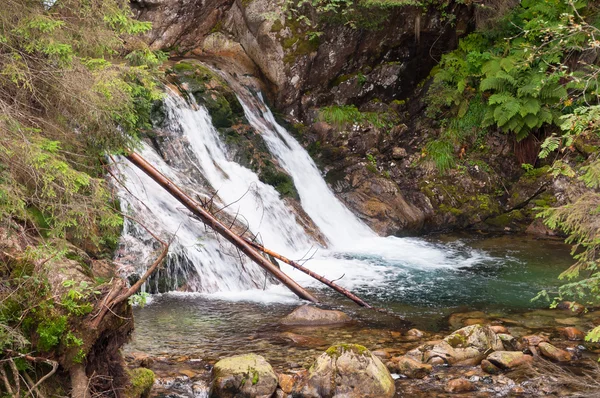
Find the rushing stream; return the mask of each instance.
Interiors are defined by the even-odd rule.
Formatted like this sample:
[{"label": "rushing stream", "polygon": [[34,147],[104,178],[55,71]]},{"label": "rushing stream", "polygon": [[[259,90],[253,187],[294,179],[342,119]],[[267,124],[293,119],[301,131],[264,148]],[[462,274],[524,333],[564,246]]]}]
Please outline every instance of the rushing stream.
[{"label": "rushing stream", "polygon": [[[140,152],[168,177],[199,199],[213,198],[230,216],[242,219],[252,233],[259,235],[264,245],[294,259],[309,259],[304,265],[357,293],[375,305],[388,308],[417,326],[429,330],[439,329],[445,316],[454,311],[477,310],[508,312],[532,307],[531,299],[539,290],[556,283],[556,275],[571,261],[564,246],[555,242],[527,240],[521,238],[456,236],[426,239],[414,238],[379,237],[349,211],[331,192],[308,153],[276,120],[261,98],[240,87],[236,87],[248,121],[260,132],[272,154],[293,179],[304,211],[328,242],[325,248],[305,232],[294,212],[273,187],[262,183],[255,173],[231,160],[224,142],[203,107],[170,92],[165,101],[167,116],[162,154],[146,144]],[[232,353],[252,351],[262,353],[277,364],[291,362],[303,363],[314,356],[305,349],[287,347],[283,356],[276,354],[286,342],[275,322],[301,302],[282,286],[271,284],[257,266],[237,256],[235,251],[198,221],[189,217],[180,204],[142,173],[120,160],[119,169],[126,178],[125,188],[120,190],[121,206],[150,228],[166,237],[174,236],[167,264],[162,279],[156,278],[145,288],[151,291],[182,290],[195,293],[171,293],[155,296],[147,307],[136,309],[136,333],[128,349],[163,355],[189,355],[212,359]],[[407,326],[395,318],[374,315],[354,307],[352,303],[332,294],[315,281],[283,264],[282,269],[301,284],[313,289],[331,306],[340,307],[361,321],[350,327],[318,330],[315,335],[323,345],[350,340],[375,348],[386,344],[390,328]],[[136,273],[141,273],[157,248],[155,241],[136,223],[127,220],[119,262],[132,265],[124,271],[134,274],[133,264],[141,264]]]}]

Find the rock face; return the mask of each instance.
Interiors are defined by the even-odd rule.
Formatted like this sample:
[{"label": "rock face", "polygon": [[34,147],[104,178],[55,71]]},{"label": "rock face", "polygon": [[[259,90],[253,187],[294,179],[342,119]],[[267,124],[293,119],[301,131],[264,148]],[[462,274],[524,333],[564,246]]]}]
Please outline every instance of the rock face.
[{"label": "rock face", "polygon": [[271,366],[263,357],[253,354],[248,354],[224,358],[216,363],[212,371],[212,379],[209,396],[213,398],[229,398],[245,396],[252,397],[270,397],[276,390],[278,383],[278,378]]},{"label": "rock face", "polygon": [[350,317],[341,311],[320,309],[309,305],[304,305],[299,307],[282,319],[280,323],[284,325],[295,326],[312,326],[331,325],[347,323],[353,321]]},{"label": "rock face", "polygon": [[351,344],[342,344],[331,347],[317,359],[309,371],[308,381],[301,394],[305,397],[318,398],[344,397],[349,398],[380,398],[393,397],[395,393],[395,385],[390,373],[381,361],[363,346]]},{"label": "rock face", "polygon": [[459,366],[464,365],[478,365],[490,350],[496,351],[504,349],[502,343],[495,333],[488,326],[472,325],[458,330],[441,341],[426,344],[408,352],[406,355],[420,362],[434,365],[447,364]]}]

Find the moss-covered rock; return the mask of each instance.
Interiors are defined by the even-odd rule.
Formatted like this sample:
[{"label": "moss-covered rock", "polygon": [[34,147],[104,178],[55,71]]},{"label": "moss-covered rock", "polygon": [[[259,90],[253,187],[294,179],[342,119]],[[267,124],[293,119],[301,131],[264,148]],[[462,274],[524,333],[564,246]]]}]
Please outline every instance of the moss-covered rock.
[{"label": "moss-covered rock", "polygon": [[257,397],[261,396],[270,397],[276,390],[278,383],[278,378],[270,364],[261,356],[252,354],[234,356],[222,359],[216,363],[212,371],[212,378],[209,396],[216,398],[251,397]]},{"label": "moss-covered rock", "polygon": [[149,397],[152,387],[154,383],[155,376],[153,372],[149,369],[143,368],[134,368],[136,369],[128,370],[128,374],[130,378],[130,385],[125,392],[125,396],[128,398],[145,398]]},{"label": "moss-covered rock", "polygon": [[192,95],[198,103],[204,105],[211,116],[214,126],[218,128],[228,128],[244,120],[244,112],[242,107],[234,92],[220,76],[207,67],[199,63],[191,61],[181,61],[173,66],[172,70],[175,74],[182,89]]},{"label": "moss-covered rock", "polygon": [[350,398],[381,398],[394,396],[395,392],[394,382],[388,370],[383,363],[366,348],[356,344],[339,344],[331,347],[318,358],[310,369],[307,383],[304,387],[301,395],[305,397],[326,397],[342,396]]}]

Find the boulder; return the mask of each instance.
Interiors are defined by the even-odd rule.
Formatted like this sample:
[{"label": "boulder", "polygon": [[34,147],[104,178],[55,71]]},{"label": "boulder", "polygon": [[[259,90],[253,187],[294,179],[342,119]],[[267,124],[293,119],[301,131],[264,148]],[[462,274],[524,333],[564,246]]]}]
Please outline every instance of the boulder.
[{"label": "boulder", "polygon": [[305,397],[318,398],[340,397],[351,398],[378,398],[393,397],[395,393],[395,387],[394,382],[388,370],[382,362],[367,349],[363,346],[352,344],[340,344],[331,347],[317,359],[310,369],[307,382],[300,394]]},{"label": "boulder", "polygon": [[469,365],[473,366],[479,364],[489,351],[504,350],[503,344],[496,334],[487,326],[477,324],[465,327],[460,329],[438,342],[430,342],[410,351],[406,355],[423,363],[428,363],[433,365],[442,364],[465,366]]},{"label": "boulder", "polygon": [[468,380],[464,378],[457,378],[449,381],[445,387],[445,391],[451,393],[461,393],[475,391],[476,389],[475,385]]},{"label": "boulder", "polygon": [[279,374],[278,379],[278,383],[281,390],[286,394],[291,394],[294,388],[295,383],[295,379],[293,375],[283,374]]},{"label": "boulder", "polygon": [[566,327],[564,328],[559,329],[559,330],[564,337],[569,340],[574,341],[581,341],[585,339],[585,333],[582,331],[574,327]]},{"label": "boulder", "polygon": [[567,362],[572,359],[572,355],[567,351],[558,348],[549,343],[545,342],[541,342],[538,346],[540,353],[544,356],[554,361],[561,362]]},{"label": "boulder", "polygon": [[509,334],[505,334],[501,333],[496,335],[498,336],[498,337],[501,341],[503,345],[505,350],[510,351],[518,351],[520,347],[519,343],[515,337]]},{"label": "boulder", "polygon": [[341,311],[320,309],[316,307],[308,305],[304,305],[297,308],[281,320],[280,323],[284,325],[297,326],[312,326],[331,325],[347,323],[353,321],[350,317]]},{"label": "boulder", "polygon": [[486,360],[498,368],[503,369],[512,369],[523,365],[527,365],[532,363],[533,357],[529,355],[526,355],[519,351],[498,351],[491,353]]},{"label": "boulder", "polygon": [[432,366],[428,364],[424,364],[419,362],[412,358],[404,356],[394,357],[387,365],[390,371],[404,375],[409,378],[414,379],[421,379],[429,375],[432,371]]},{"label": "boulder", "polygon": [[224,358],[216,363],[212,371],[212,378],[209,395],[212,398],[232,398],[241,396],[262,397],[269,397],[273,395],[278,385],[278,378],[271,366],[263,357],[253,354],[246,354]]}]

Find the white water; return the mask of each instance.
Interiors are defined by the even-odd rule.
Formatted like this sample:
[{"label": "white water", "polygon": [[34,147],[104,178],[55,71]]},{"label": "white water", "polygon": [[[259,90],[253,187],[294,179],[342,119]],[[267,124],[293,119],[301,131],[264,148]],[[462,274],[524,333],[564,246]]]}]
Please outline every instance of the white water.
[{"label": "white water", "polygon": [[[319,249],[305,265],[329,279],[339,279],[338,284],[350,289],[362,288],[381,289],[390,281],[400,279],[407,268],[421,269],[454,268],[469,266],[490,259],[484,253],[476,251],[456,251],[451,248],[431,244],[419,239],[379,237],[347,209],[331,192],[311,158],[296,140],[277,122],[262,100],[244,92],[240,97],[248,120],[260,132],[272,154],[293,179],[301,200],[301,205],[329,242],[329,249]],[[296,217],[272,186],[261,183],[254,172],[230,160],[226,148],[205,109],[171,93],[166,99],[168,136],[183,140],[189,149],[176,153],[179,161],[185,156],[185,166],[173,167],[165,163],[155,151],[145,145],[142,155],[176,183],[192,194],[200,194],[199,183],[190,177],[189,168],[195,168],[217,193],[221,203],[230,204],[225,211],[244,216],[251,232],[259,235],[266,246],[294,259],[302,258],[311,248],[319,247],[296,221]],[[235,251],[220,241],[201,224],[190,219],[180,204],[140,171],[121,165],[120,169],[125,176],[127,189],[145,203],[145,208],[124,189],[120,193],[124,211],[129,209],[147,225],[164,236],[175,236],[171,251],[171,274],[186,265],[199,275],[186,288],[218,299],[269,302],[294,301],[293,294],[279,286],[266,284],[263,272],[253,264],[235,257]],[[128,222],[123,236],[124,252],[144,253],[129,263],[145,264],[151,262],[149,246],[152,239],[134,223]],[[283,264],[282,269],[304,286],[320,287],[319,283],[299,271]],[[191,273],[183,269],[175,278],[189,278]]]}]

